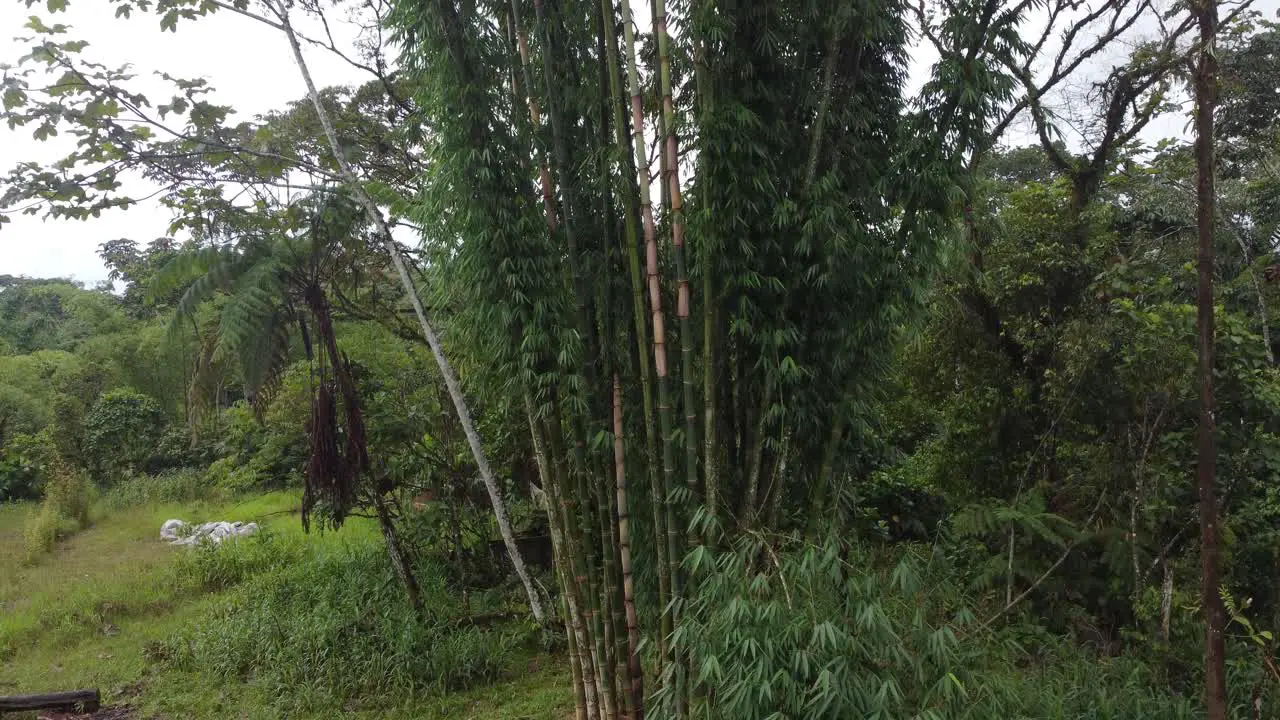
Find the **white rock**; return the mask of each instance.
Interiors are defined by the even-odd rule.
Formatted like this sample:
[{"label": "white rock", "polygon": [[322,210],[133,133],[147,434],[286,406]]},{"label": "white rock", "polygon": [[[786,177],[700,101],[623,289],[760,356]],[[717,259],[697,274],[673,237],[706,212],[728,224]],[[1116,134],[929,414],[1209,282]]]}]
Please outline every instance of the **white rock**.
[{"label": "white rock", "polygon": [[161,539],[173,541],[180,538],[188,533],[188,524],[181,520],[177,519],[171,519],[164,522],[160,531],[160,535]]},{"label": "white rock", "polygon": [[197,545],[204,542],[221,543],[225,538],[247,536],[256,533],[259,528],[257,523],[249,523],[217,521],[191,526],[180,520],[167,520],[161,528],[161,537],[176,545]]}]

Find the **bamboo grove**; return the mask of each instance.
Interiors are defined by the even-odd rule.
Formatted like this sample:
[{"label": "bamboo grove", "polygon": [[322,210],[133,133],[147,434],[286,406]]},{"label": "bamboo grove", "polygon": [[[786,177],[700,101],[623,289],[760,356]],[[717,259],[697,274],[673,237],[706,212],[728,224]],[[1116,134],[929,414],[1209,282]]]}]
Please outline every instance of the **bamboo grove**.
[{"label": "bamboo grove", "polygon": [[[700,576],[736,538],[767,533],[821,534],[831,530],[838,468],[851,462],[859,416],[888,360],[895,327],[915,309],[955,204],[962,158],[983,120],[982,113],[1000,88],[928,88],[918,103],[904,101],[908,9],[898,2],[653,1],[650,6],[607,0],[424,0],[395,4],[389,20],[431,134],[425,190],[413,202],[440,279],[431,290],[457,313],[458,343],[491,363],[512,403],[523,408],[548,504],[579,718],[668,717],[692,713],[712,692],[695,649],[681,640],[685,613],[696,612]],[[994,18],[995,4],[985,2],[942,28],[959,48],[989,44],[994,28],[1017,17]],[[987,53],[958,53],[951,59],[978,80],[995,75]]]}]

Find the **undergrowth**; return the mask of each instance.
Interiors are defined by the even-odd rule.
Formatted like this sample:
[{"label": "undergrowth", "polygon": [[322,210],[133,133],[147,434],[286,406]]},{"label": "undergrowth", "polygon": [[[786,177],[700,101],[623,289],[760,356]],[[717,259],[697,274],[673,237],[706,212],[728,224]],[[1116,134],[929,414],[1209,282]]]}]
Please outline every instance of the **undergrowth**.
[{"label": "undergrowth", "polygon": [[236,683],[246,682],[275,700],[281,713],[309,712],[394,701],[416,695],[465,689],[495,680],[512,664],[518,650],[537,638],[532,629],[516,622],[480,627],[463,620],[467,612],[437,566],[428,559],[417,566],[427,616],[420,619],[411,610],[381,546],[371,542],[309,543],[308,539],[265,533],[227,545],[198,548],[182,557],[177,566],[178,577],[191,587],[212,591],[234,588],[207,618],[151,649],[152,656],[168,669],[205,675]]},{"label": "undergrowth", "polygon": [[[871,552],[833,540],[817,546],[783,538],[746,537],[727,550],[697,549],[685,565],[698,568],[692,583],[698,590],[674,639],[678,650],[691,658],[696,717],[728,720],[763,720],[767,718],[920,718],[926,720],[1052,719],[1059,720],[1194,718],[1201,714],[1196,682],[1173,676],[1166,661],[1137,649],[1112,658],[1041,629],[1037,624],[997,617],[982,597],[974,597],[938,548],[902,546],[890,552]],[[1245,718],[1256,691],[1266,708],[1276,701],[1275,688],[1258,675],[1257,663],[1232,663],[1232,703]],[[658,717],[670,716],[670,698],[659,695]],[[1233,642],[1233,657],[1245,659],[1248,650]]]},{"label": "undergrowth", "polygon": [[102,506],[112,510],[121,510],[159,503],[184,503],[198,500],[213,502],[223,501],[227,498],[226,490],[212,482],[205,473],[192,468],[178,468],[164,471],[153,475],[139,475],[119,482],[102,496]]}]

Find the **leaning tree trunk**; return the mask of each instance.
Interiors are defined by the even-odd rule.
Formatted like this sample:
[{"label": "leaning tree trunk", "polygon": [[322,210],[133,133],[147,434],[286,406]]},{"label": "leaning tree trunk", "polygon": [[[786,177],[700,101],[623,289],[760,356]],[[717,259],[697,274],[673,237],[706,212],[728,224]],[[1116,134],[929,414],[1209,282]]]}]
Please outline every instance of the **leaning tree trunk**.
[{"label": "leaning tree trunk", "polygon": [[1199,409],[1197,476],[1201,539],[1201,599],[1205,615],[1205,689],[1206,717],[1210,720],[1226,720],[1228,715],[1225,667],[1225,637],[1226,613],[1219,589],[1221,574],[1221,558],[1218,502],[1216,494],[1216,448],[1213,386],[1212,381],[1215,362],[1213,285],[1215,240],[1214,117],[1218,81],[1214,42],[1217,26],[1217,0],[1193,0],[1190,8],[1200,30],[1194,74],[1195,116],[1196,133],[1198,270],[1197,302]]},{"label": "leaning tree trunk", "polygon": [[439,339],[429,321],[389,226],[375,202],[359,181],[339,142],[331,118],[323,104],[302,53],[297,36],[290,22],[287,5],[281,3],[274,8],[281,21],[281,29],[287,36],[297,65],[325,134],[330,150],[338,164],[342,178],[356,196],[371,222],[376,227],[412,305],[424,336],[440,370],[492,504],[499,529],[513,566],[524,587],[534,617],[540,624],[546,621],[540,597],[531,580],[514,538],[505,504],[484,450],[455,371],[445,355]]}]

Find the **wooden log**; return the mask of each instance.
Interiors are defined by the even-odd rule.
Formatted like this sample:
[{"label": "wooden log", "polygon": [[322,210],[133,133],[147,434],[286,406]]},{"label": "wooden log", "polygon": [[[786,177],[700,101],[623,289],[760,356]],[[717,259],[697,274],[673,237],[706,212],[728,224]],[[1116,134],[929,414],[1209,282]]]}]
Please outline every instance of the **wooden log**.
[{"label": "wooden log", "polygon": [[0,713],[34,710],[57,710],[87,712],[97,712],[101,703],[99,689],[90,689],[17,696],[0,696]]}]

